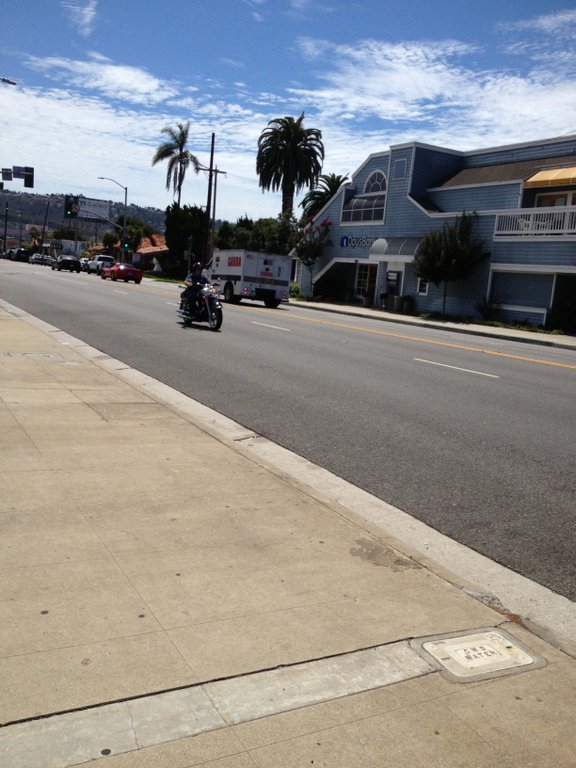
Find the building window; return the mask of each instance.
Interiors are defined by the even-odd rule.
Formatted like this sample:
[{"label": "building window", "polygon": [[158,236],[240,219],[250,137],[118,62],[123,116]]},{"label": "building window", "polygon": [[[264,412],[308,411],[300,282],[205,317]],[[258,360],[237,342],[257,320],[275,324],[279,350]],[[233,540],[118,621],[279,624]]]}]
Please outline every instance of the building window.
[{"label": "building window", "polygon": [[364,192],[366,194],[384,192],[386,191],[386,178],[383,172],[379,171],[374,171],[370,176],[367,181],[365,185]]},{"label": "building window", "polygon": [[536,197],[536,207],[544,207],[567,206],[567,193],[548,193],[546,194],[538,194]]},{"label": "building window", "polygon": [[417,287],[417,294],[420,296],[428,296],[428,289],[429,285],[428,281],[422,278],[418,278]]},{"label": "building window", "polygon": [[406,178],[407,162],[405,158],[395,160],[393,168],[393,178],[396,180],[400,180]]},{"label": "building window", "polygon": [[370,176],[365,185],[363,194],[350,198],[343,206],[341,218],[341,222],[382,222],[384,219],[384,211],[386,196],[386,178],[381,171],[375,171]]},{"label": "building window", "polygon": [[352,197],[343,207],[341,221],[348,222],[384,221],[384,212],[385,196],[359,197]]},{"label": "building window", "polygon": [[356,295],[363,296],[363,298],[366,294],[368,284],[369,270],[369,264],[359,264],[357,268],[356,283]]}]

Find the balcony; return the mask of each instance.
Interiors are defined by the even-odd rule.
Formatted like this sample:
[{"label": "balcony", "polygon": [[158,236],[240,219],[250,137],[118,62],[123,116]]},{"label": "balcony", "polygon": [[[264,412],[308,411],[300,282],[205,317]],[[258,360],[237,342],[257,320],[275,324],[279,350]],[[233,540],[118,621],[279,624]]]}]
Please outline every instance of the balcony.
[{"label": "balcony", "polygon": [[560,237],[576,237],[576,206],[559,207],[528,209],[518,209],[512,212],[503,213],[496,216],[494,238],[510,238],[521,237],[525,238]]}]

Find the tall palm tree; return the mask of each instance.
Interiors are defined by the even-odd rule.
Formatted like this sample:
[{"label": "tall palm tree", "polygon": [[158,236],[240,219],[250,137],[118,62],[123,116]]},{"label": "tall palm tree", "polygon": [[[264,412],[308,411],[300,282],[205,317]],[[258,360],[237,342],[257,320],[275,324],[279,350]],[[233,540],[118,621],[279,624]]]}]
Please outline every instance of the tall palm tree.
[{"label": "tall palm tree", "polygon": [[324,158],[324,149],[321,130],[313,128],[307,129],[303,128],[304,111],[297,120],[289,116],[270,121],[259,137],[256,171],[259,175],[259,185],[262,189],[275,191],[282,189],[282,215],[293,211],[294,195],[304,187],[314,185],[320,175]]},{"label": "tall palm tree", "polygon": [[152,161],[152,165],[168,159],[166,182],[166,189],[169,190],[171,185],[177,198],[177,205],[180,209],[182,187],[187,170],[191,165],[197,174],[200,169],[200,164],[196,156],[187,149],[190,122],[185,123],[178,123],[176,127],[167,126],[162,129],[162,133],[168,135],[168,140],[159,146]]},{"label": "tall palm tree", "polygon": [[306,219],[312,219],[334,196],[342,184],[348,181],[348,175],[344,176],[332,173],[319,176],[318,183],[315,189],[311,190],[304,198],[300,204],[303,208],[303,212]]}]

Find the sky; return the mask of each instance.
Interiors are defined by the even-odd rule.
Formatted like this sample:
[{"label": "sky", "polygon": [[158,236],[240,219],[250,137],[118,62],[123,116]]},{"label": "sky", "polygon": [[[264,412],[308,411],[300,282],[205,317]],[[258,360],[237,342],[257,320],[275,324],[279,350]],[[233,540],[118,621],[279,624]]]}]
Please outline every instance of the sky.
[{"label": "sky", "polygon": [[[24,190],[21,179],[5,183],[5,190],[76,195],[123,202],[125,186],[129,203],[164,209],[175,197],[166,188],[166,162],[152,166],[153,154],[165,138],[161,128],[190,121],[189,149],[208,168],[213,135],[217,173],[215,217],[233,222],[244,215],[254,219],[279,215],[282,195],[260,189],[256,169],[257,139],[272,119],[305,114],[304,126],[321,130],[325,151],[323,173],[352,174],[371,153],[387,150],[391,145],[415,141],[465,151],[576,133],[576,9],[570,0],[352,0],[14,0],[3,7],[0,31],[0,75],[18,84],[0,83],[0,166],[34,166],[35,190]],[[207,174],[187,172],[181,204],[206,206],[208,190]]]}]

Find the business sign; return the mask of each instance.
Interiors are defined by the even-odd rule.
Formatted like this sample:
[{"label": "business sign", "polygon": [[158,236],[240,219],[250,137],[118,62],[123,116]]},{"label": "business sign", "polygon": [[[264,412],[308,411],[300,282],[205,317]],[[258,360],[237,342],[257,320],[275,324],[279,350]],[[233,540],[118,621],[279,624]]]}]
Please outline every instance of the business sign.
[{"label": "business sign", "polygon": [[345,235],[340,238],[340,246],[343,248],[347,248],[351,249],[356,248],[370,248],[377,238],[373,236],[368,236],[364,235],[358,236]]},{"label": "business sign", "polygon": [[107,201],[78,197],[78,210],[77,217],[86,220],[99,220],[110,221],[110,203]]}]

